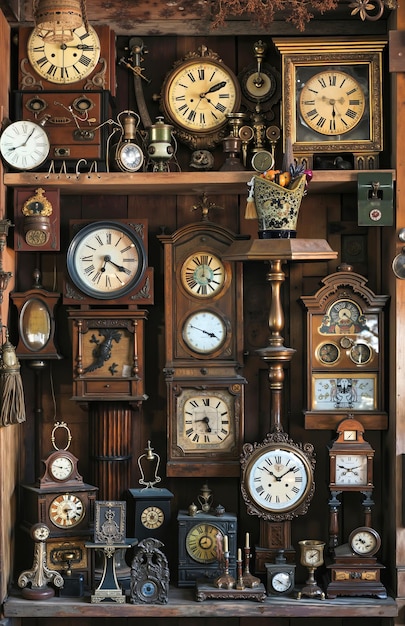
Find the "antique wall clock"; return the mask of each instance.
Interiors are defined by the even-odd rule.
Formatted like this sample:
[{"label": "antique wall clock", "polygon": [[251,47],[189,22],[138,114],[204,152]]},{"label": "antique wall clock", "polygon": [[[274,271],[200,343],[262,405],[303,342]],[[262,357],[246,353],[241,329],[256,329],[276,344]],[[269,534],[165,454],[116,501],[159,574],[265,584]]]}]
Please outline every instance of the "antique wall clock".
[{"label": "antique wall clock", "polygon": [[307,381],[307,409],[305,413],[305,428],[333,429],[349,412],[359,419],[366,428],[380,429],[387,427],[387,414],[385,410],[384,387],[384,354],[385,334],[384,311],[389,296],[375,294],[367,287],[365,278],[351,270],[350,266],[342,266],[339,271],[330,275],[322,280],[323,286],[312,296],[301,297],[307,311],[307,350],[308,358]]},{"label": "antique wall clock", "polygon": [[[71,440],[70,430],[65,422],[57,422],[54,427],[51,438],[55,450],[44,459],[44,472],[35,485],[21,485],[23,508],[23,528],[27,530],[34,524],[40,522],[46,524],[49,528],[49,540],[47,546],[47,554],[54,567],[59,571],[66,571],[67,559],[70,560],[71,568],[77,573],[83,573],[87,581],[90,581],[90,562],[87,558],[84,543],[93,535],[94,519],[94,508],[98,490],[96,486],[86,484],[78,470],[78,459],[68,450]],[[65,447],[58,448],[55,442],[55,434],[58,429],[66,430],[67,440]]]},{"label": "antique wall clock", "polygon": [[91,27],[87,28],[83,25],[73,31],[73,40],[69,42],[52,41],[44,40],[39,29],[35,28],[21,27],[18,32],[19,46],[19,89],[40,91],[45,90],[62,91],[71,90],[109,90],[114,96],[115,90],[115,36],[108,25]]},{"label": "antique wall clock", "polygon": [[227,114],[239,110],[241,96],[239,83],[235,75],[223,62],[217,54],[205,46],[201,46],[196,52],[190,52],[182,59],[176,62],[164,80],[161,92],[161,107],[167,121],[174,126],[178,139],[193,149],[213,148],[225,136],[226,126],[228,122]]},{"label": "antique wall clock", "polygon": [[206,220],[183,227],[172,234],[159,236],[164,246],[165,288],[165,341],[166,353],[165,374],[168,392],[168,453],[167,472],[169,476],[193,474],[207,476],[239,475],[239,457],[243,433],[244,378],[239,373],[243,360],[243,341],[242,276],[241,267],[223,260],[222,256],[236,237],[231,231]]},{"label": "antique wall clock", "polygon": [[67,274],[63,296],[64,304],[76,305],[95,304],[134,305],[153,304],[153,269],[147,267],[148,235],[147,220],[103,220],[89,223],[85,220],[71,221],[72,238],[66,255]]},{"label": "antique wall clock", "polygon": [[48,157],[50,150],[50,142],[47,134],[42,125],[31,121],[18,120],[5,127],[0,136],[0,152],[5,164],[17,170],[28,171],[36,169],[44,163]]},{"label": "antique wall clock", "polygon": [[[379,154],[383,149],[382,104],[382,54],[387,42],[377,38],[350,42],[350,46],[342,39],[277,39],[273,42],[282,55],[284,142],[291,137],[295,156],[312,168],[319,169],[333,169],[336,155],[347,153],[353,169],[377,169],[379,162]],[[330,161],[327,166],[322,164]]]},{"label": "antique wall clock", "polygon": [[14,247],[17,252],[30,251],[60,251],[60,194],[59,189],[29,188],[18,188],[14,189]]},{"label": "antique wall clock", "polygon": [[201,510],[195,515],[191,515],[186,511],[179,511],[177,518],[178,524],[179,545],[178,582],[178,587],[193,587],[198,579],[214,579],[221,573],[220,552],[217,545],[224,546],[224,538],[227,536],[230,559],[230,574],[236,577],[236,553],[237,531],[237,519],[235,515],[226,512],[219,516],[212,511],[205,512]]}]

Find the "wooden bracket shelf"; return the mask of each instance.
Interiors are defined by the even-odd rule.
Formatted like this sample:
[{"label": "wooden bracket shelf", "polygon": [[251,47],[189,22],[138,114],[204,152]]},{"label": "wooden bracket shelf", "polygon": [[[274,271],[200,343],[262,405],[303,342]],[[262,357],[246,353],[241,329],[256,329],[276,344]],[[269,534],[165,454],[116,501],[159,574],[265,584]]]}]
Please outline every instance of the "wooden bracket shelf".
[{"label": "wooden bracket shelf", "polygon": [[370,598],[337,598],[333,600],[315,600],[308,598],[299,599],[291,598],[274,598],[268,597],[262,602],[222,600],[212,600],[200,602],[195,601],[195,590],[170,588],[168,604],[121,604],[109,603],[92,604],[89,597],[81,599],[67,598],[53,598],[43,601],[28,602],[20,595],[12,595],[4,604],[4,617],[22,618],[26,617],[45,618],[69,618],[78,617],[99,618],[108,617],[111,621],[115,618],[173,617],[182,618],[219,618],[224,616],[226,609],[226,617],[247,617],[253,620],[257,618],[301,618],[329,618],[360,617],[369,618],[376,617],[383,618],[396,617],[399,610],[394,599],[389,597],[385,600]]},{"label": "wooden bracket shelf", "polygon": [[[113,173],[97,172],[76,174],[72,173],[25,172],[19,173],[5,173],[3,178],[5,186],[12,187],[33,187],[40,185],[49,189],[58,188],[62,194],[93,195],[105,194],[114,195],[201,195],[205,193],[209,195],[226,195],[233,194],[248,195],[247,183],[255,173],[251,171],[236,172],[183,172]],[[313,173],[313,178],[310,184],[310,193],[357,193],[357,170],[320,170]],[[381,172],[390,172],[394,174],[394,170],[377,170]]]}]

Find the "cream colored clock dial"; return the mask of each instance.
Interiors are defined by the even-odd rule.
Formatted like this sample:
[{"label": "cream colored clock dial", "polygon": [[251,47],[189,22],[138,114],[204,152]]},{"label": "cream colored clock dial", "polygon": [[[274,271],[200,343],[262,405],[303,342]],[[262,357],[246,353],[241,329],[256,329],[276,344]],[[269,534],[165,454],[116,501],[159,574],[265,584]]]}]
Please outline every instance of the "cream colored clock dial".
[{"label": "cream colored clock dial", "polygon": [[340,70],[328,69],[316,74],[307,80],[300,93],[299,100],[299,111],[305,123],[313,130],[323,135],[331,136],[344,135],[353,129],[362,119],[365,109],[365,95],[359,82],[349,74]]},{"label": "cream colored clock dial", "polygon": [[182,265],[180,275],[182,284],[187,293],[199,298],[210,298],[218,294],[224,287],[226,276],[226,272],[223,262],[215,255],[209,252],[201,251],[197,251],[189,256]]},{"label": "cream colored clock dial", "polygon": [[85,514],[85,508],[81,499],[76,495],[72,493],[66,493],[58,495],[51,503],[49,510],[49,516],[54,525],[60,528],[67,528],[77,526],[83,518]]}]

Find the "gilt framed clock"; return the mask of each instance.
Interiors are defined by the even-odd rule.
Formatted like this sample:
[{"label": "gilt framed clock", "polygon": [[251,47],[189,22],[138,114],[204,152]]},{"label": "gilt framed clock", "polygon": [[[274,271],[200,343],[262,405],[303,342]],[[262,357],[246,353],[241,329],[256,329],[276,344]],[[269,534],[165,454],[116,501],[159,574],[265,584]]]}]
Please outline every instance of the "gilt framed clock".
[{"label": "gilt framed clock", "polygon": [[171,476],[191,474],[206,476],[239,475],[238,461],[243,433],[244,379],[240,373],[243,357],[242,265],[224,261],[223,256],[236,237],[231,231],[206,220],[184,226],[173,234],[158,236],[164,247],[165,289],[165,349],[166,353],[165,374],[167,389],[168,448],[167,474]]},{"label": "gilt framed clock", "polygon": [[240,85],[237,78],[230,68],[226,66],[217,54],[205,46],[201,46],[196,52],[190,52],[182,59],[176,62],[165,78],[161,92],[161,107],[167,121],[173,124],[178,139],[193,149],[212,148],[225,136],[228,121],[227,114],[238,111],[241,99]]},{"label": "gilt framed clock", "polygon": [[273,42],[282,55],[282,78],[284,95],[282,108],[284,135],[284,143],[291,137],[294,156],[313,169],[333,169],[333,162],[337,155],[343,154],[353,169],[377,169],[379,162],[379,153],[383,150],[382,99],[382,87],[383,51],[388,41],[377,38],[351,41],[349,47],[346,40],[335,38],[322,39],[298,38],[293,40],[275,38]]},{"label": "gilt framed clock", "polygon": [[305,412],[305,427],[311,429],[334,429],[349,412],[368,429],[383,429],[387,427],[384,388],[385,320],[384,313],[389,297],[375,294],[367,285],[367,279],[351,270],[351,266],[342,266],[338,271],[321,280],[323,285],[313,296],[305,296],[301,298],[307,313],[307,349],[308,357],[307,380],[307,408]]}]

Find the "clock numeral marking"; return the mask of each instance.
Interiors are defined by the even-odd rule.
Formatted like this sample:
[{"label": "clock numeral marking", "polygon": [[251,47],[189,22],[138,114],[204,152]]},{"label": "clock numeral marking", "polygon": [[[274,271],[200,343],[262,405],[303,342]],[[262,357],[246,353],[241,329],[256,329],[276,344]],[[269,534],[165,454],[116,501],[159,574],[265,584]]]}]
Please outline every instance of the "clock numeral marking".
[{"label": "clock numeral marking", "polygon": [[195,110],[191,110],[186,118],[190,121],[194,122],[196,117],[196,112]]},{"label": "clock numeral marking", "polygon": [[196,82],[196,80],[192,72],[188,72],[187,75],[190,80],[192,83]]},{"label": "clock numeral marking", "polygon": [[205,76],[205,69],[203,68],[199,68],[198,71],[198,76],[199,80],[204,80]]},{"label": "clock numeral marking", "polygon": [[215,108],[222,113],[224,113],[226,111],[226,107],[220,103],[217,103],[216,107]]},{"label": "clock numeral marking", "polygon": [[199,115],[200,121],[200,125],[205,125],[206,122],[205,118],[205,114],[202,112],[201,111]]},{"label": "clock numeral marking", "polygon": [[[219,98],[222,99],[228,99],[230,98],[230,94],[228,93],[222,93],[218,94]],[[218,109],[218,104],[217,107]]]},{"label": "clock numeral marking", "polygon": [[322,88],[326,88],[327,86],[326,82],[324,78],[319,78],[318,81]]},{"label": "clock numeral marking", "polygon": [[320,116],[319,120],[317,122],[317,126],[321,128],[323,127],[326,121],[326,120],[327,119],[322,116]]},{"label": "clock numeral marking", "polygon": [[329,85],[332,86],[336,86],[337,80],[337,79],[336,75],[330,75],[329,78]]},{"label": "clock numeral marking", "polygon": [[97,234],[95,238],[99,245],[102,246],[103,244],[103,242],[100,236],[98,235]]},{"label": "clock numeral marking", "polygon": [[52,63],[47,71],[47,74],[50,76],[55,76],[57,69],[58,68],[54,65]]},{"label": "clock numeral marking", "polygon": [[352,119],[355,119],[357,117],[357,113],[353,110],[352,109],[348,109],[346,112],[346,115]]},{"label": "clock numeral marking", "polygon": [[[89,66],[91,62],[91,58],[84,55],[82,55],[78,62],[87,67],[89,67]],[[75,67],[74,65],[73,67]]]}]

